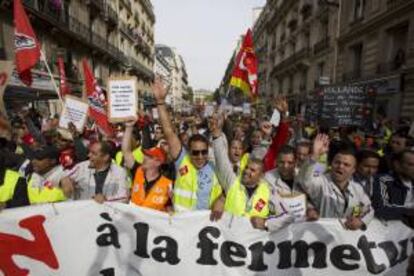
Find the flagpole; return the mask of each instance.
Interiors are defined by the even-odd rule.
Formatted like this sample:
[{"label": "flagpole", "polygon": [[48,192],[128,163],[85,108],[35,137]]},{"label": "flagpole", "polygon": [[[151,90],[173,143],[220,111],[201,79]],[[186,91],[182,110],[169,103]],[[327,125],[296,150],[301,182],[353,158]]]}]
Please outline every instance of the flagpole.
[{"label": "flagpole", "polygon": [[59,92],[59,90],[57,86],[53,75],[49,66],[47,62],[46,57],[43,52],[44,51],[40,50],[41,56],[41,58],[45,64],[46,67],[49,75],[50,75],[51,81],[59,99],[62,105],[63,105],[63,101]]}]

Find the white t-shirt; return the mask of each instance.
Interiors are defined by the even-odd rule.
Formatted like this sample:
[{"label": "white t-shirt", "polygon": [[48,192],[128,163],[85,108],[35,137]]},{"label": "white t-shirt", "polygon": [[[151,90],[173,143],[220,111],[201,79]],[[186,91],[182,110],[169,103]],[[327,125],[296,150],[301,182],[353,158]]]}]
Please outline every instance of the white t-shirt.
[{"label": "white t-shirt", "polygon": [[405,187],[406,186],[408,188],[407,195],[406,197],[404,206],[410,208],[414,208],[414,188],[412,184],[412,181],[406,181],[404,180],[402,181]]}]

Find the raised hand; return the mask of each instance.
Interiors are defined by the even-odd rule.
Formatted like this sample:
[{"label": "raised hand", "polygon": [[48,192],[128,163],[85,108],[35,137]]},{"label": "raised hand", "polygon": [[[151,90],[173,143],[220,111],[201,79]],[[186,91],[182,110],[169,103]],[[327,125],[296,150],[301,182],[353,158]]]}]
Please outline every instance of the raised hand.
[{"label": "raised hand", "polygon": [[271,123],[267,121],[263,122],[261,122],[260,127],[261,132],[267,137],[269,137],[270,136],[272,132],[272,128],[273,128]]},{"label": "raised hand", "polygon": [[133,125],[135,125],[137,121],[136,119],[131,119],[133,120],[129,120],[124,123],[126,127],[131,128],[135,126]]},{"label": "raised hand", "polygon": [[329,150],[329,145],[330,141],[328,136],[325,134],[318,134],[315,139],[313,145],[313,158],[316,159],[317,159],[322,155],[328,152]]},{"label": "raised hand", "polygon": [[223,115],[219,114],[214,114],[209,121],[209,127],[211,134],[212,132],[213,137],[217,137],[221,135],[222,129],[224,122],[224,120]]},{"label": "raised hand", "polygon": [[287,97],[281,96],[277,96],[275,102],[275,108],[282,114],[286,114],[284,113],[288,112],[289,108],[286,98]]},{"label": "raised hand", "polygon": [[152,90],[155,98],[157,102],[161,102],[165,100],[167,93],[168,90],[167,90],[162,81],[161,78],[157,77],[156,78],[153,84],[152,85]]},{"label": "raised hand", "polygon": [[69,131],[74,138],[76,138],[80,136],[80,134],[77,130],[76,126],[72,123],[74,122],[70,122],[69,121],[68,126]]}]

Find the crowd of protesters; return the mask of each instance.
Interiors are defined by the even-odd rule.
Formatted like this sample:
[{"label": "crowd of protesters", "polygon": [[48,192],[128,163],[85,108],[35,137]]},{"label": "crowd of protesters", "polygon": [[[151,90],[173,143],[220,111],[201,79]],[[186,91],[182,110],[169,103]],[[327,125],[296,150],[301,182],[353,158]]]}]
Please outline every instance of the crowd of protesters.
[{"label": "crowd of protesters", "polygon": [[143,111],[139,112],[138,119],[114,126],[114,134],[108,138],[95,129],[86,129],[81,133],[71,124],[68,130],[58,128],[58,117],[48,118],[40,116],[36,110],[23,110],[17,114],[9,114],[8,119],[2,115],[0,122],[0,176],[2,180],[0,187],[0,208],[8,208],[61,201],[93,199],[97,202],[116,201],[154,209],[159,211],[172,213],[200,210],[211,210],[211,220],[218,220],[224,212],[249,218],[254,228],[271,231],[275,231],[296,220],[282,198],[291,195],[306,195],[306,214],[302,220],[316,220],[320,218],[336,218],[348,230],[364,230],[368,228],[371,220],[375,217],[384,222],[388,220],[399,220],[412,227],[414,218],[414,147],[410,120],[395,122],[382,118],[377,120],[369,130],[342,126],[330,128],[323,128],[314,123],[304,121],[300,116],[290,118],[286,99],[278,96],[273,104],[282,117],[279,126],[274,126],[268,120],[270,113],[254,117],[249,114],[232,114],[217,107],[213,115],[173,113],[165,103],[167,92],[159,80],[152,86],[159,118],[155,119]]}]

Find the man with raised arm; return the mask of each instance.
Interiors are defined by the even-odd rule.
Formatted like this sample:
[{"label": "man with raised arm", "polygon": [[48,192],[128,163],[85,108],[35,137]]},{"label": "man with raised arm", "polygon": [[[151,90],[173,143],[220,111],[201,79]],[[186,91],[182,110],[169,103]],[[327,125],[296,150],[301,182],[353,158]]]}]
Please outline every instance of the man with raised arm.
[{"label": "man with raised arm", "polygon": [[335,155],[330,165],[331,167],[330,171],[324,173],[324,166],[318,163],[320,156],[328,152],[329,148],[329,136],[322,134],[318,134],[314,141],[312,158],[303,165],[300,174],[302,178],[299,182],[302,186],[303,190],[308,194],[319,213],[321,218],[338,218],[348,230],[365,230],[375,214],[371,206],[371,202],[360,184],[353,181],[353,177],[356,167],[356,159],[354,153],[349,149],[340,149]]},{"label": "man with raised arm", "polygon": [[165,137],[169,145],[171,156],[175,159],[176,177],[173,194],[173,202],[174,210],[178,212],[209,209],[213,203],[221,194],[222,190],[212,165],[208,160],[208,139],[200,134],[196,134],[189,138],[188,151],[182,144],[174,129],[171,118],[167,109],[165,101],[167,90],[162,84],[161,80],[157,79],[152,87],[158,110],[160,123],[163,129]]},{"label": "man with raised arm", "polygon": [[[293,219],[288,212],[287,209],[282,203],[277,193],[264,179],[264,168],[262,160],[253,158],[249,159],[245,168],[240,175],[234,171],[228,154],[226,137],[222,132],[222,120],[216,116],[210,120],[210,128],[213,138],[213,146],[215,159],[220,183],[225,191],[226,196],[221,198],[215,205],[213,209],[211,218],[214,220],[219,219],[223,210],[236,216],[244,216],[250,218],[253,227],[265,230],[274,231],[284,226],[293,221]],[[218,209],[217,205],[221,206]]]}]

